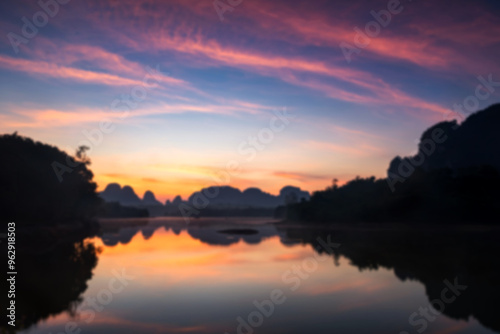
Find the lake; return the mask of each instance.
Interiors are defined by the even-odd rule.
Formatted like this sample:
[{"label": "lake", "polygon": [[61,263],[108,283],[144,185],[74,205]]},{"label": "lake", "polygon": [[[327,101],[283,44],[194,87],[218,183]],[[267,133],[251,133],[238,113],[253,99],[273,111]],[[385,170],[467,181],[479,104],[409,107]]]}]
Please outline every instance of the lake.
[{"label": "lake", "polygon": [[272,220],[243,218],[197,219],[187,224],[182,219],[170,218],[103,220],[100,235],[78,242],[47,246],[46,255],[33,253],[20,274],[26,275],[25,290],[16,302],[20,305],[17,316],[29,328],[19,333],[230,333],[395,333],[475,333],[500,333],[498,301],[500,297],[500,269],[498,257],[498,228],[464,227],[451,232],[444,228],[423,228],[359,225],[348,227],[297,226],[281,224],[271,224]]}]

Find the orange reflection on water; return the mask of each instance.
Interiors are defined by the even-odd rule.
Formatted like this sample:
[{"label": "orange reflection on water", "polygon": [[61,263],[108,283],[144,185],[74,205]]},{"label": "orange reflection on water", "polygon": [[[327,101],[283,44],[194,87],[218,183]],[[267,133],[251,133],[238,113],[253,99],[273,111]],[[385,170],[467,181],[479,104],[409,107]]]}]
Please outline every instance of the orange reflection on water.
[{"label": "orange reflection on water", "polygon": [[299,245],[292,247],[284,247],[277,236],[263,240],[258,246],[248,244],[241,240],[229,246],[214,246],[193,238],[187,231],[183,231],[178,235],[161,227],[147,240],[138,232],[129,243],[112,246],[107,246],[98,238],[94,238],[94,242],[103,249],[96,272],[98,276],[113,269],[126,267],[128,272],[133,273],[139,281],[147,281],[147,285],[158,284],[165,288],[165,283],[196,281],[196,284],[208,285],[235,282],[241,282],[246,280],[274,283],[280,283],[282,273],[290,269],[291,261],[296,262],[314,254],[310,246]]},{"label": "orange reflection on water", "polygon": [[302,283],[297,293],[313,296],[324,293],[334,293],[349,290],[358,290],[364,293],[378,292],[389,286],[393,279],[392,274],[388,273],[387,281],[383,280],[373,284],[371,275],[360,275],[357,269],[349,265],[344,258],[339,258],[339,266],[335,267],[331,257],[325,254],[319,255],[308,245],[284,246],[277,235],[263,240],[257,245],[248,244],[241,240],[228,246],[211,245],[195,238],[184,229],[177,235],[161,226],[148,240],[138,231],[127,244],[118,244],[114,246],[106,246],[99,237],[92,240],[103,249],[96,272],[98,277],[107,277],[113,269],[126,268],[126,272],[137,278],[134,284],[140,284],[152,290],[172,288],[177,284],[219,288],[225,284],[253,285],[257,283],[277,287],[283,286],[288,289],[291,284],[284,281],[283,275],[295,266],[301,267],[306,258],[316,258],[320,264]]}]

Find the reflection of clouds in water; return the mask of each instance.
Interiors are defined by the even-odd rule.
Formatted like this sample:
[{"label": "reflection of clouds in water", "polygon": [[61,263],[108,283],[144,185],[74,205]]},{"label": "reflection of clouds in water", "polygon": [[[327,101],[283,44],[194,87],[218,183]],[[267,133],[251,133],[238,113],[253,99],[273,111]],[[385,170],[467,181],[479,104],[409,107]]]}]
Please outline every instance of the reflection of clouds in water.
[{"label": "reflection of clouds in water", "polygon": [[[201,219],[194,224],[187,225],[181,220],[169,219],[122,220],[103,225],[102,238],[104,249],[96,279],[87,293],[93,295],[100,290],[99,280],[107,282],[102,275],[114,265],[126,263],[131,272],[140,273],[137,286],[120,296],[121,302],[114,303],[88,330],[97,333],[105,333],[110,328],[131,330],[144,323],[144,332],[153,332],[156,325],[171,329],[202,328],[208,333],[215,333],[225,323],[231,324],[235,319],[225,320],[227,315],[245,305],[250,305],[255,295],[279,286],[281,273],[318,251],[322,257],[329,258],[299,292],[290,295],[290,303],[279,310],[290,321],[283,327],[289,333],[296,333],[314,317],[320,329],[335,317],[348,316],[347,320],[335,319],[347,328],[359,328],[358,322],[362,316],[385,318],[405,324],[416,304],[424,306],[441,295],[443,280],[457,278],[469,287],[457,301],[446,308],[437,326],[454,327],[456,320],[477,319],[486,327],[496,330],[500,328],[494,303],[500,296],[498,281],[500,271],[499,260],[492,255],[497,253],[498,231],[469,230],[462,232],[433,229],[425,231],[382,228],[304,228],[250,222],[231,224],[227,220]],[[35,277],[41,280],[38,284],[24,290],[52,298],[51,291],[60,291],[64,298],[49,301],[54,307],[40,303],[37,317],[27,320],[26,325],[37,323],[49,314],[56,315],[77,305],[97,262],[97,251],[74,245],[61,244],[39,261],[35,257],[26,263]],[[318,238],[325,238],[343,245],[327,254],[318,242]],[[127,316],[128,325],[106,322],[107,317],[122,319],[124,310],[136,313],[137,318]],[[467,333],[481,328],[477,322],[468,320]],[[406,315],[406,308],[398,308],[398,303],[408,305],[410,309]],[[27,305],[37,299],[30,296],[24,301]],[[55,276],[60,277],[54,282],[46,282]],[[68,261],[68,256],[77,259],[75,263]],[[413,281],[408,285],[399,283],[402,281]],[[334,267],[336,258],[340,267]]]},{"label": "reflection of clouds in water", "polygon": [[497,308],[496,301],[500,299],[500,259],[494,255],[500,252],[498,241],[500,233],[498,229],[483,230],[476,228],[449,231],[442,228],[430,228],[400,227],[396,229],[390,228],[343,228],[338,230],[286,229],[287,238],[302,238],[303,242],[316,248],[318,236],[332,235],[343,246],[334,250],[333,256],[349,258],[351,265],[358,267],[360,271],[378,271],[382,269],[393,270],[396,277],[402,281],[418,281],[424,285],[429,302],[440,299],[444,286],[442,281],[458,279],[461,284],[467,285],[467,289],[457,301],[447,306],[443,313],[450,318],[467,321],[471,317],[475,317],[482,325],[500,332],[500,320],[496,312]]},{"label": "reflection of clouds in water", "polygon": [[[404,228],[399,230],[383,229],[354,229],[344,228],[340,230],[288,227],[271,224],[232,224],[225,220],[208,220],[202,219],[195,223],[187,225],[179,220],[150,220],[148,224],[139,224],[134,227],[127,227],[117,232],[103,234],[103,240],[107,244],[111,242],[127,243],[139,232],[150,237],[158,229],[185,231],[194,239],[209,245],[227,246],[243,242],[249,245],[257,245],[266,239],[278,236],[282,245],[289,246],[305,244],[319,250],[321,254],[326,255],[318,243],[317,238],[333,235],[333,240],[342,244],[339,249],[335,249],[331,255],[337,264],[341,256],[351,260],[350,265],[358,267],[360,271],[377,271],[381,268],[393,270],[393,275],[402,281],[415,280],[423,283],[430,301],[439,297],[443,280],[458,277],[472,287],[460,301],[450,306],[444,313],[454,319],[468,319],[471,315],[490,328],[500,329],[500,325],[493,314],[490,295],[497,295],[500,299],[500,290],[494,278],[500,277],[500,264],[491,255],[499,252],[495,237],[499,232],[487,233],[478,231],[454,232],[439,230],[407,232]],[[300,260],[301,254],[291,253],[272,258],[275,263]],[[319,294],[342,290],[339,286],[325,287],[317,286],[312,289]],[[364,286],[358,281],[359,288],[367,294],[387,286]],[[234,263],[228,260],[227,265]]]}]

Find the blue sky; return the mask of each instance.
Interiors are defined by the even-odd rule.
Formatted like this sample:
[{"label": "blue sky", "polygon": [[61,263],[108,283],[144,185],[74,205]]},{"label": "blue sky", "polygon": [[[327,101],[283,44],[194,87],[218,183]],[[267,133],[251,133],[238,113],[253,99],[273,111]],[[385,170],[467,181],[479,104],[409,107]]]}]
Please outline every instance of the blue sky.
[{"label": "blue sky", "polygon": [[[238,161],[241,170],[224,182],[237,188],[258,187],[276,194],[283,185],[291,184],[312,191],[327,187],[335,177],[343,183],[358,175],[383,177],[390,160],[397,155],[409,155],[416,147],[416,141],[426,128],[439,121],[456,118],[452,106],[475,94],[479,76],[500,82],[500,9],[497,1],[356,1],[280,1],[244,0],[219,16],[213,2],[204,0],[174,1],[70,1],[64,5],[53,0],[45,2],[54,17],[44,13],[36,1],[2,2],[0,24],[3,37],[0,44],[0,132],[19,133],[72,152],[81,144],[89,144],[95,179],[101,189],[109,182],[132,185],[140,195],[149,188],[162,200],[180,194],[184,196],[214,182],[214,177],[227,169],[228,161]],[[266,129],[277,111],[295,115],[282,131],[276,132],[251,161],[237,149]],[[23,35],[23,18],[41,20],[34,36]],[[362,39],[356,29],[366,32],[366,25],[377,28],[367,45],[355,44]],[[498,87],[487,99],[479,101],[476,110],[498,102],[500,91]],[[340,45],[357,48],[347,59]],[[100,122],[111,122],[112,131],[101,132]],[[127,97],[133,101],[125,118],[122,113]],[[385,26],[375,20],[373,13],[377,13]],[[94,134],[93,142],[84,133]]]}]

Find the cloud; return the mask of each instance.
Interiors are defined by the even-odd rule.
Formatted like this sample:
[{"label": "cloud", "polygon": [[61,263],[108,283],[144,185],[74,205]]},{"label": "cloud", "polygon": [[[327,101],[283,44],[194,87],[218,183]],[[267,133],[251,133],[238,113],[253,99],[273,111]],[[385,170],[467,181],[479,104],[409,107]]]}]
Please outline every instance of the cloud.
[{"label": "cloud", "polygon": [[[139,4],[127,1],[128,6],[117,7],[113,2],[99,4],[92,2],[91,8],[99,12],[90,11],[84,19],[91,21],[95,29],[105,32],[103,37],[137,52],[180,54],[191,65],[204,67],[229,66],[265,76],[275,77],[287,83],[322,93],[326,97],[350,103],[384,106],[399,106],[401,110],[414,109],[420,111],[411,115],[425,118],[427,112],[440,114],[448,113],[449,109],[438,104],[409,94],[370,71],[346,65],[345,60],[334,55],[329,57],[301,56],[301,52],[286,53],[279,49],[258,47],[232,42],[232,34],[221,34],[218,27],[210,20],[215,12],[207,12],[208,6],[190,2],[173,1],[170,5],[160,6],[154,1],[144,1]],[[35,54],[42,59],[50,58],[52,62],[32,62],[19,60],[13,67],[28,73],[36,73],[48,76],[109,85],[137,85],[144,75],[144,69],[139,65],[100,47],[81,44],[62,44],[60,52],[53,52],[59,43],[40,42]],[[284,2],[270,3],[256,1],[259,4],[247,4],[240,14],[252,21],[261,23],[266,30],[251,31],[247,21],[242,22],[240,33],[250,38],[282,40],[280,33],[284,30],[288,31],[284,38],[286,42],[301,41],[303,46],[312,45],[338,48],[339,41],[352,40],[354,33],[351,21],[338,17],[332,21],[330,13],[321,12],[321,3],[317,9],[299,3],[303,8],[299,15]],[[423,40],[419,38],[410,39],[397,35],[386,34],[375,39],[368,51],[380,54],[383,58],[400,57],[418,64],[443,67],[448,65],[451,59],[456,59],[454,50],[442,47],[429,37],[430,32],[416,31],[415,35],[427,35]],[[189,89],[190,85],[183,81],[165,76],[163,81]],[[98,69],[107,73],[85,70],[73,67],[87,61]],[[358,13],[347,7],[341,9],[346,17],[351,18]],[[126,17],[132,18],[137,25],[145,29],[132,29]],[[193,17],[200,17],[201,21],[186,27],[186,20],[192,21]],[[5,66],[11,66],[12,60],[4,59]],[[278,22],[275,17],[278,12],[287,14],[281,16]],[[210,97],[205,93],[191,87],[196,93]],[[419,19],[412,18],[411,23]],[[39,69],[33,72],[31,68]]]},{"label": "cloud", "polygon": [[30,106],[11,106],[6,108],[7,114],[0,115],[3,127],[12,129],[33,128],[51,128],[73,126],[82,127],[90,123],[94,123],[97,128],[101,122],[112,122],[116,124],[130,123],[137,124],[138,120],[144,120],[145,117],[171,115],[189,113],[195,113],[221,115],[225,116],[250,115],[260,115],[265,113],[270,107],[248,104],[236,100],[235,105],[205,105],[183,104],[171,104],[161,103],[154,105],[141,106],[134,110],[126,111],[117,111],[111,110],[111,100],[110,105],[103,109],[77,106],[69,106],[65,108],[55,109],[47,109]]},{"label": "cloud", "polygon": [[6,69],[24,72],[30,75],[36,75],[53,78],[64,79],[79,82],[98,84],[116,86],[121,86],[142,85],[142,81],[110,74],[84,70],[58,65],[43,61],[14,58],[0,55],[0,67]]},{"label": "cloud", "polygon": [[342,154],[350,156],[355,156],[362,157],[371,156],[375,153],[379,153],[383,151],[381,148],[376,147],[369,144],[357,144],[356,146],[352,145],[342,145],[330,142],[325,142],[310,140],[302,144],[305,148],[316,150],[329,152]]},{"label": "cloud", "polygon": [[[156,50],[175,51],[193,56],[194,61],[205,66],[229,66],[259,74],[278,78],[284,82],[322,92],[328,97],[339,100],[353,103],[385,105],[398,105],[404,108],[411,108],[438,113],[448,113],[449,109],[407,94],[369,72],[363,71],[348,67],[343,63],[337,65],[332,62],[328,63],[321,61],[293,56],[293,57],[242,48],[225,45],[216,40],[205,37],[199,34],[187,37],[179,32],[174,31],[171,35],[156,35],[152,36],[145,34],[138,40],[147,41],[148,45],[153,45]],[[299,76],[305,74],[312,75],[312,78],[304,78]]]},{"label": "cloud", "polygon": [[330,180],[330,176],[312,174],[312,173],[291,172],[287,171],[277,171],[272,173],[272,175],[281,178],[289,179],[304,182],[312,180]]}]

